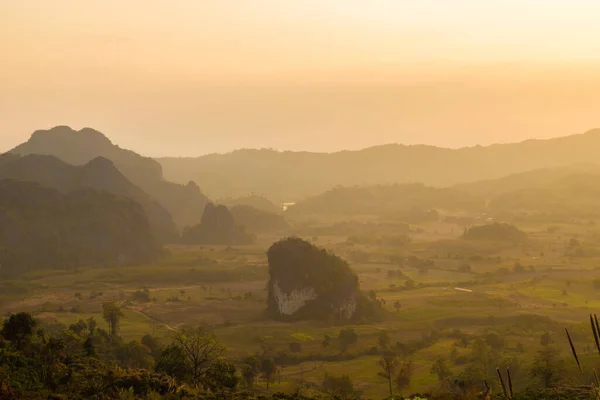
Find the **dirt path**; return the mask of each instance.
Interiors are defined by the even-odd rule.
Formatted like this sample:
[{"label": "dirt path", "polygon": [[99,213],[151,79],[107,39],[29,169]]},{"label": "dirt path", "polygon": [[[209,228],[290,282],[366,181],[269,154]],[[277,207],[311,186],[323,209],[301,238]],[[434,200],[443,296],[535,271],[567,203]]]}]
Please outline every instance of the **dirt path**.
[{"label": "dirt path", "polygon": [[150,316],[142,311],[139,310],[135,308],[128,307],[126,308],[137,313],[141,315],[150,321],[154,322],[165,327],[166,328],[170,331],[174,332],[178,332],[180,331],[176,329],[169,325]]}]

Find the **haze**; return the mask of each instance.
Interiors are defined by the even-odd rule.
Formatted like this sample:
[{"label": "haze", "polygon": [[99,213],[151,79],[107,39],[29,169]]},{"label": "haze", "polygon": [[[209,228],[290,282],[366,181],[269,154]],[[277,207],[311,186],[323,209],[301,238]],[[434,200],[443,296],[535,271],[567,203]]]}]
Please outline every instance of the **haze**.
[{"label": "haze", "polygon": [[85,2],[64,0],[48,1],[0,2],[0,50],[2,66],[0,77],[0,149],[7,150],[26,139],[34,130],[58,125],[89,126],[107,133],[118,144],[149,156],[191,156],[245,147],[324,151],[359,148],[389,142],[430,144],[455,147],[567,135],[598,127],[597,106],[600,102],[600,75],[596,55],[600,53],[600,3],[593,1],[406,1],[312,0],[285,2],[275,0],[237,1],[121,1]]}]

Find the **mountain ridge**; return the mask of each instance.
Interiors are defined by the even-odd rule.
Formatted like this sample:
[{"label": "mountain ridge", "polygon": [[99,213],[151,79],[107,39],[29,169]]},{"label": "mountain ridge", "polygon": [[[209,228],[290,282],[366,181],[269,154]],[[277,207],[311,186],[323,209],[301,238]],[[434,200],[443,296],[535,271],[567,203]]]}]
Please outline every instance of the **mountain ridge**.
[{"label": "mountain ridge", "polygon": [[224,154],[215,154],[194,158],[158,158],[166,177],[174,181],[196,180],[213,198],[241,197],[253,192],[262,195],[273,201],[296,201],[325,191],[338,185],[347,186],[419,182],[438,187],[445,187],[467,182],[500,178],[507,175],[535,169],[584,162],[595,162],[600,151],[600,128],[579,134],[551,139],[531,139],[516,143],[508,143],[452,149],[425,145],[408,145],[393,144],[377,146],[357,151],[344,151],[333,153],[319,153],[264,150],[241,150]]},{"label": "mountain ridge", "polygon": [[128,180],[116,167],[112,161],[102,157],[95,158],[85,164],[77,166],[65,162],[54,156],[48,155],[29,154],[25,156],[5,155],[0,156],[0,179],[8,179],[29,182],[34,182],[48,188],[52,188],[64,194],[84,189],[91,189],[105,191],[117,196],[124,197],[135,201],[140,204],[147,216],[157,238],[168,240],[174,238],[177,234],[177,230],[170,213],[148,194]]},{"label": "mountain ridge", "polygon": [[110,160],[127,179],[147,193],[169,211],[180,230],[187,225],[192,225],[200,221],[204,207],[209,200],[195,183],[189,181],[187,185],[178,184],[168,181],[164,178],[161,164],[151,158],[140,155],[130,150],[123,149],[116,145],[104,134],[91,128],[84,128],[78,131],[66,126],[62,125],[46,130],[36,130],[27,141],[13,148],[9,153],[20,155],[26,155],[37,154],[54,156],[69,164],[80,166],[100,157]]}]

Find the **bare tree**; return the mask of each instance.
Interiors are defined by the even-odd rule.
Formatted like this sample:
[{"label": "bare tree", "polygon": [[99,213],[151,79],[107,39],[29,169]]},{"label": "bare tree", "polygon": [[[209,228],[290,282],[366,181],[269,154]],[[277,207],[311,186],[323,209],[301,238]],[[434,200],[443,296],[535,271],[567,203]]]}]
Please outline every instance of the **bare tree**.
[{"label": "bare tree", "polygon": [[194,383],[199,384],[209,368],[222,357],[227,348],[211,333],[198,330],[184,331],[177,333],[174,339],[175,344],[181,348],[189,362]]},{"label": "bare tree", "polygon": [[392,381],[394,377],[395,372],[398,366],[398,362],[397,357],[394,353],[386,352],[377,363],[381,369],[379,375],[387,380],[389,385],[390,397],[393,397],[393,390]]}]

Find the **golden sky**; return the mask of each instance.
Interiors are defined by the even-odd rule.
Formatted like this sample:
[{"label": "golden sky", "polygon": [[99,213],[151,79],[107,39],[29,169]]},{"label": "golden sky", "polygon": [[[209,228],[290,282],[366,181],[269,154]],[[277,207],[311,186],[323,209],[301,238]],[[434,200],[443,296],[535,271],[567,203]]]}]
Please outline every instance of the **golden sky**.
[{"label": "golden sky", "polygon": [[108,134],[117,143],[148,155],[195,155],[244,147],[267,147],[327,151],[393,142],[459,146],[565,135],[599,127],[600,89],[600,1],[594,0],[234,0],[0,0],[0,151],[25,140],[33,130],[66,124],[79,128],[89,125]]}]

